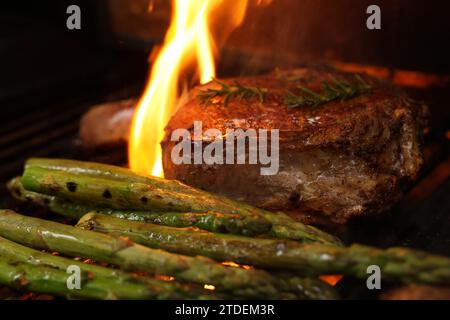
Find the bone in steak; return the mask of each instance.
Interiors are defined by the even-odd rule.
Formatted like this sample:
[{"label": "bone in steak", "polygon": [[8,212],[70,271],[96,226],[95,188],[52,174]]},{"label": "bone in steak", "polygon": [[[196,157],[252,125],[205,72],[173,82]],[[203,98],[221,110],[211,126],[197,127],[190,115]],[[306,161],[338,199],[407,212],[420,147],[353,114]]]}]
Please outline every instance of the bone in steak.
[{"label": "bone in steak", "polygon": [[[355,74],[347,73],[328,67],[309,67],[265,75],[222,80],[228,84],[234,85],[236,80],[242,85],[268,89],[263,102],[256,96],[245,99],[230,98],[225,106],[221,97],[205,103],[200,101],[198,94],[210,88],[221,89],[220,83],[214,82],[192,89],[188,102],[177,111],[166,127],[166,136],[162,144],[165,176],[210,191],[218,193],[271,210],[283,210],[305,222],[316,224],[344,224],[352,217],[380,213],[387,209],[400,198],[405,187],[415,179],[422,164],[421,137],[426,121],[427,107],[413,101],[398,89],[385,82],[362,74],[358,75],[371,87],[371,92],[359,94],[347,99],[337,99],[314,107],[300,106],[289,109],[285,99],[287,90],[299,94],[299,86],[323,94],[323,81],[332,83],[332,79],[349,82],[355,81]],[[170,141],[172,131],[179,128],[192,130],[194,121],[202,121],[203,129],[216,128],[225,133],[225,129],[280,129],[280,142],[279,147],[280,165],[279,172],[272,176],[260,176],[260,165],[236,164],[213,165],[173,164],[171,160],[171,150],[177,142]],[[203,148],[207,145],[208,141],[203,141]]]}]

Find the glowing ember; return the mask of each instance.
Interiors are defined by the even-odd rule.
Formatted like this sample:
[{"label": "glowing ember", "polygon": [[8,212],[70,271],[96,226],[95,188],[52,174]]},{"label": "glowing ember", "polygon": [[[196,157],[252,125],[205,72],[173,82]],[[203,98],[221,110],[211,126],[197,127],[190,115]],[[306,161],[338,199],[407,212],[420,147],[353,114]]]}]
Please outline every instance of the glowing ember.
[{"label": "glowing ember", "polygon": [[171,276],[161,275],[155,275],[155,278],[159,280],[166,281],[174,281],[175,279],[175,278]]},{"label": "glowing ember", "polygon": [[323,275],[319,276],[319,279],[331,285],[331,286],[335,286],[343,277],[343,275]]},{"label": "glowing ember", "polygon": [[161,141],[164,135],[164,128],[173,112],[177,103],[179,96],[178,90],[180,73],[186,70],[194,61],[198,67],[201,84],[211,80],[215,73],[213,50],[215,46],[211,33],[211,18],[220,23],[221,38],[224,39],[231,30],[240,25],[244,17],[247,5],[247,0],[238,1],[230,0],[172,0],[173,9],[172,20],[163,45],[154,62],[149,81],[144,93],[139,102],[133,120],[129,145],[129,166],[135,172],[163,177]]},{"label": "glowing ember", "polygon": [[230,261],[229,261],[222,262],[223,265],[233,267],[240,267],[240,265],[234,262]]},{"label": "glowing ember", "polygon": [[223,265],[231,267],[238,267],[248,270],[253,269],[253,267],[248,265],[241,265],[236,263],[232,261],[224,261],[226,262],[222,262],[222,266]]},{"label": "glowing ember", "polygon": [[204,285],[204,289],[209,290],[215,290],[215,286],[206,284]]}]

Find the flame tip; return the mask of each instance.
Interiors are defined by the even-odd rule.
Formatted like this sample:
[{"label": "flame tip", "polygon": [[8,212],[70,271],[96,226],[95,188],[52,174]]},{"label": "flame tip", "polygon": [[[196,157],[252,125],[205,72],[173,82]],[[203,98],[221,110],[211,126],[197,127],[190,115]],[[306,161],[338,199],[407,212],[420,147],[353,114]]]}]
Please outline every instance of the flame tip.
[{"label": "flame tip", "polygon": [[[213,13],[217,13],[218,8],[226,9],[225,4],[234,6],[232,10],[221,10],[221,13],[232,14],[229,20],[230,28],[220,28],[230,31],[242,23],[247,5],[247,0],[237,2],[228,0],[217,1],[213,0],[172,0],[173,9],[171,22],[162,47],[152,50],[149,59],[153,64],[149,79],[144,92],[137,106],[137,110],[134,115],[131,128],[130,140],[128,148],[129,166],[133,171],[163,177],[162,154],[160,143],[164,137],[164,128],[176,107],[179,97],[178,84],[181,71],[193,61],[197,62],[200,73],[200,83],[204,84],[214,80],[216,72],[214,60],[214,54],[216,50],[216,43],[212,37],[210,21]],[[224,21],[221,15],[216,21]],[[222,36],[227,33],[221,30]],[[261,0],[257,3],[264,2],[268,0]],[[153,9],[153,3],[149,8]]]}]

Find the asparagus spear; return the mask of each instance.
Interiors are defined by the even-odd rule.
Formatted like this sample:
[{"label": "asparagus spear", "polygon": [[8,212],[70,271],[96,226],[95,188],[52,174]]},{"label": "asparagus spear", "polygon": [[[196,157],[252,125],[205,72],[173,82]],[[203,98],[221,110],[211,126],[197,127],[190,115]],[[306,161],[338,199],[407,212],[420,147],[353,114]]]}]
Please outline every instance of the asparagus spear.
[{"label": "asparagus spear", "polygon": [[[116,209],[151,211],[170,211],[189,212],[191,208],[186,200],[187,196],[183,194],[177,194],[171,191],[161,190],[145,184],[137,183],[131,183],[95,177],[75,175],[61,171],[51,170],[35,167],[27,167],[22,177],[22,184],[26,190],[42,193],[76,201],[95,204],[101,206]],[[200,204],[192,209],[195,212],[204,212]]]},{"label": "asparagus spear", "polygon": [[[47,267],[38,267],[21,263],[9,262],[0,260],[0,284],[14,288],[21,291],[33,291],[57,295],[70,296],[82,298],[99,299],[112,299],[116,290],[114,283],[108,283],[102,279],[98,279],[88,280],[86,276],[83,277],[83,286],[81,290],[69,290],[66,282],[68,277],[67,273],[59,270],[55,270]],[[128,289],[131,300],[140,295]]]},{"label": "asparagus spear", "polygon": [[[120,210],[157,211],[164,212],[195,212],[200,213],[209,212],[202,210],[201,202],[195,206],[191,206],[189,199],[193,196],[175,193],[171,191],[161,190],[145,184],[137,183],[130,183],[88,176],[83,176],[70,174],[60,171],[50,171],[46,169],[35,167],[27,167],[22,178],[22,183],[25,189],[32,191],[60,197],[66,199],[76,202],[82,202],[94,205]],[[245,228],[237,227],[237,231],[241,229],[243,233],[254,234],[259,234],[267,232],[271,226],[266,220],[256,214],[242,215],[239,216],[231,212],[219,215],[223,218],[229,218],[227,222],[231,227],[230,223],[245,225]]]},{"label": "asparagus spear", "polygon": [[[13,260],[20,263],[25,263],[66,271],[70,265],[77,265],[84,272],[90,275],[90,278],[96,277],[111,278],[115,280],[114,285],[116,283],[125,283],[129,288],[129,283],[135,285],[138,296],[134,295],[136,299],[204,299],[231,298],[221,293],[213,292],[209,290],[202,290],[192,285],[178,283],[175,279],[169,282],[127,273],[117,269],[103,267],[93,264],[88,264],[29,248],[1,237],[0,238],[0,260]],[[306,299],[323,300],[337,299],[339,297],[334,288],[316,279],[302,278],[293,275],[277,274],[280,281],[284,281],[286,287],[298,288],[297,294],[284,294],[283,298],[299,299],[300,298]],[[116,297],[122,299],[129,299],[129,295],[127,295],[128,288],[122,293],[119,287],[119,292],[116,293],[111,291],[110,297]],[[240,298],[236,294],[233,298]]]},{"label": "asparagus spear", "polygon": [[[87,212],[94,212],[109,215],[123,219],[147,222],[168,226],[177,227],[196,227],[213,232],[222,232],[236,234],[250,235],[260,233],[252,226],[252,222],[242,218],[240,214],[223,214],[218,212],[210,211],[205,213],[179,212],[151,212],[135,211],[117,210],[105,208],[99,208],[92,205],[82,204],[68,200],[31,191],[24,189],[19,176],[11,180],[8,184],[8,188],[13,196],[19,200],[24,201],[30,201],[35,204],[46,208],[55,213],[78,220]],[[278,224],[272,226],[272,230],[268,233],[282,233],[286,236],[280,238],[294,239],[303,242],[314,242],[312,235],[316,236],[317,242],[340,244],[337,239],[333,240],[332,236],[329,236],[324,233],[315,233],[315,228],[306,226],[307,230],[301,232],[302,224],[300,228],[296,227],[296,223],[286,218],[281,212],[279,217],[273,216],[272,220],[278,219]],[[327,240],[322,239],[326,236]]]},{"label": "asparagus spear", "polygon": [[114,210],[102,209],[94,211],[97,213],[107,215],[118,218],[134,221],[138,221],[173,227],[194,227],[213,232],[222,233],[240,234],[249,236],[260,233],[254,231],[252,227],[247,225],[247,221],[243,221],[239,215],[223,214],[217,212],[195,213],[163,212],[165,213],[139,212]]},{"label": "asparagus spear", "polygon": [[66,272],[56,269],[15,262],[2,260],[0,262],[0,284],[14,288],[21,291],[32,291],[73,298],[104,299],[131,299],[135,300],[140,299],[152,299],[156,298],[165,299],[165,292],[152,292],[147,286],[128,282],[117,281],[112,278],[96,277],[90,278],[89,274],[82,274],[82,283],[80,289],[76,289],[70,290],[67,285],[68,274]]},{"label": "asparagus spear", "polygon": [[16,263],[27,264],[67,272],[68,267],[74,265],[79,267],[83,274],[89,275],[88,281],[94,278],[109,283],[102,289],[107,293],[106,297],[122,299],[182,299],[205,298],[209,299],[217,297],[211,293],[191,285],[181,284],[175,281],[163,281],[151,278],[126,273],[119,270],[86,263],[50,254],[30,248],[0,237],[0,261],[12,261]]},{"label": "asparagus spear", "polygon": [[[132,275],[119,270],[88,264],[39,251],[24,246],[1,237],[0,238],[0,260],[9,260],[66,271],[70,265],[76,265],[84,272],[89,274],[90,278],[97,277],[114,279],[110,297],[116,297],[122,299],[129,299],[130,297],[128,290],[130,283],[135,286],[136,294],[134,299],[206,299],[225,298],[230,297],[218,292],[211,293],[207,290],[201,290],[191,285],[181,284],[173,280],[169,282],[157,280],[147,277]],[[303,278],[291,275],[277,274],[277,277],[283,286],[287,288],[296,288],[296,293],[284,293],[282,298],[301,299],[337,299],[338,295],[334,288],[318,280],[309,278]],[[242,288],[241,292],[237,291],[233,298],[245,297],[249,295]],[[116,283],[125,283],[126,287],[123,292],[115,287]]]},{"label": "asparagus spear", "polygon": [[[273,213],[186,186],[178,182],[172,182],[168,188],[160,187],[165,183],[148,183],[154,177],[147,177],[135,178],[137,174],[129,174],[129,180],[122,167],[116,170],[120,173],[115,174],[114,167],[108,166],[108,171],[92,170],[87,174],[83,174],[86,170],[78,170],[67,165],[62,167],[39,165],[34,164],[39,160],[28,160],[22,180],[24,187],[28,190],[57,196],[78,201],[90,201],[102,206],[123,210],[150,210],[190,212],[198,213],[211,211],[237,215],[249,221],[249,225],[254,225],[260,234],[267,234],[276,238],[297,240],[304,242],[320,242],[326,244],[341,245],[340,241],[335,237],[317,229],[294,221],[283,213]],[[258,234],[253,229],[250,234]],[[109,176],[115,177],[112,179],[104,179]],[[54,164],[59,160],[52,160]],[[64,164],[70,160],[63,160]]]},{"label": "asparagus spear", "polygon": [[82,217],[76,226],[86,230],[91,230],[115,236],[122,236],[127,237],[133,241],[152,248],[156,248],[191,256],[201,255],[206,256],[218,261],[230,261],[264,268],[297,271],[303,267],[303,262],[296,259],[295,253],[302,248],[301,244],[294,241],[274,239],[254,238],[234,235],[213,233],[195,228],[176,228],[135,221],[129,221],[92,212]]},{"label": "asparagus spear", "polygon": [[30,201],[35,204],[58,214],[78,220],[87,212],[95,212],[113,216],[124,219],[142,221],[177,227],[185,227],[192,226],[214,232],[223,232],[235,234],[241,234],[250,235],[262,233],[264,226],[260,227],[261,223],[246,219],[239,215],[235,214],[225,214],[211,211],[203,213],[199,213],[161,212],[149,212],[118,210],[103,208],[98,208],[77,202],[26,190],[23,187],[20,176],[9,181],[8,188],[13,196],[20,201]]},{"label": "asparagus spear", "polygon": [[420,282],[432,284],[450,284],[450,259],[443,257],[435,256],[422,252],[404,248],[393,248],[384,250],[358,245],[353,245],[347,248],[317,244],[301,244],[291,241],[284,241],[268,239],[248,238],[240,236],[214,234],[203,231],[188,229],[178,229],[122,220],[95,214],[87,214],[80,221],[77,226],[119,236],[125,235],[137,242],[153,247],[190,255],[204,255],[221,261],[228,260],[268,268],[292,271],[305,276],[313,276],[338,273],[355,276],[363,279],[367,278],[367,267],[371,265],[378,265],[381,269],[384,277],[405,282]]},{"label": "asparagus spear", "polygon": [[73,202],[64,200],[53,196],[46,195],[27,190],[23,188],[21,181],[21,177],[15,177],[8,182],[7,187],[13,197],[20,201],[29,202],[37,206],[41,207],[58,214],[74,219],[79,219],[86,213],[94,210],[94,208],[88,206]]},{"label": "asparagus spear", "polygon": [[53,170],[57,170],[75,174],[86,175],[131,183],[132,182],[137,182],[150,185],[154,187],[177,192],[182,192],[191,191],[191,194],[197,195],[197,189],[189,187],[176,180],[170,180],[152,176],[145,176],[137,174],[130,170],[122,167],[99,163],[64,159],[38,158],[30,158],[26,163],[26,168],[31,167],[38,167]]},{"label": "asparagus spear", "polygon": [[221,291],[235,293],[239,296],[243,296],[251,298],[285,298],[285,291],[298,288],[287,288],[275,278],[261,270],[247,270],[239,268],[232,268],[226,267],[205,257],[191,257],[169,253],[161,250],[152,249],[135,244],[126,238],[118,238],[49,221],[20,215],[10,210],[0,210],[0,236],[39,249],[47,249],[60,252],[69,256],[81,256],[100,261],[104,261],[121,267],[127,270],[137,270],[173,276],[182,281],[214,285]]}]

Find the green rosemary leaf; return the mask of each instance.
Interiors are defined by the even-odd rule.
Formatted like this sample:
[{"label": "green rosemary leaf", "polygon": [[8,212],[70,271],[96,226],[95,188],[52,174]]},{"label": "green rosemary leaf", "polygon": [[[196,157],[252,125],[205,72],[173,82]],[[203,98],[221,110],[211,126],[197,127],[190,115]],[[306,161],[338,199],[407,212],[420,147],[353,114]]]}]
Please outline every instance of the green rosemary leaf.
[{"label": "green rosemary leaf", "polygon": [[372,89],[372,88],[368,83],[364,81],[360,75],[356,74],[355,77],[358,82],[360,90],[365,90],[370,92]]},{"label": "green rosemary leaf", "polygon": [[222,87],[219,89],[209,89],[201,91],[198,94],[202,104],[208,104],[213,103],[214,98],[222,97],[222,105],[227,106],[231,98],[236,98],[240,100],[247,100],[253,98],[257,98],[260,102],[264,102],[265,97],[268,91],[266,88],[253,87],[249,86],[244,86],[235,80],[234,84],[230,85],[216,79],[213,79],[213,81]]},{"label": "green rosemary leaf", "polygon": [[339,90],[334,87],[329,83],[323,80],[322,87],[326,96],[333,100],[337,98],[339,95]]},{"label": "green rosemary leaf", "polygon": [[290,91],[288,91],[285,96],[284,99],[284,104],[288,106],[290,108],[296,108],[296,107],[308,105],[308,104],[305,97],[296,95]]},{"label": "green rosemary leaf", "polygon": [[330,76],[330,82],[324,81],[322,83],[322,89],[323,93],[318,93],[302,86],[297,86],[297,89],[304,93],[300,95],[295,94],[291,91],[287,92],[284,99],[284,104],[290,108],[294,108],[304,106],[311,107],[315,107],[325,103],[337,100],[344,101],[365,93],[371,93],[372,87],[366,82],[359,75],[355,75],[356,83],[350,83],[344,80],[339,80],[332,76]]},{"label": "green rosemary leaf", "polygon": [[299,85],[297,88],[309,95],[311,96],[318,101],[322,101],[325,102],[327,101],[327,97],[326,97],[314,92],[315,91],[310,90],[305,87]]}]

